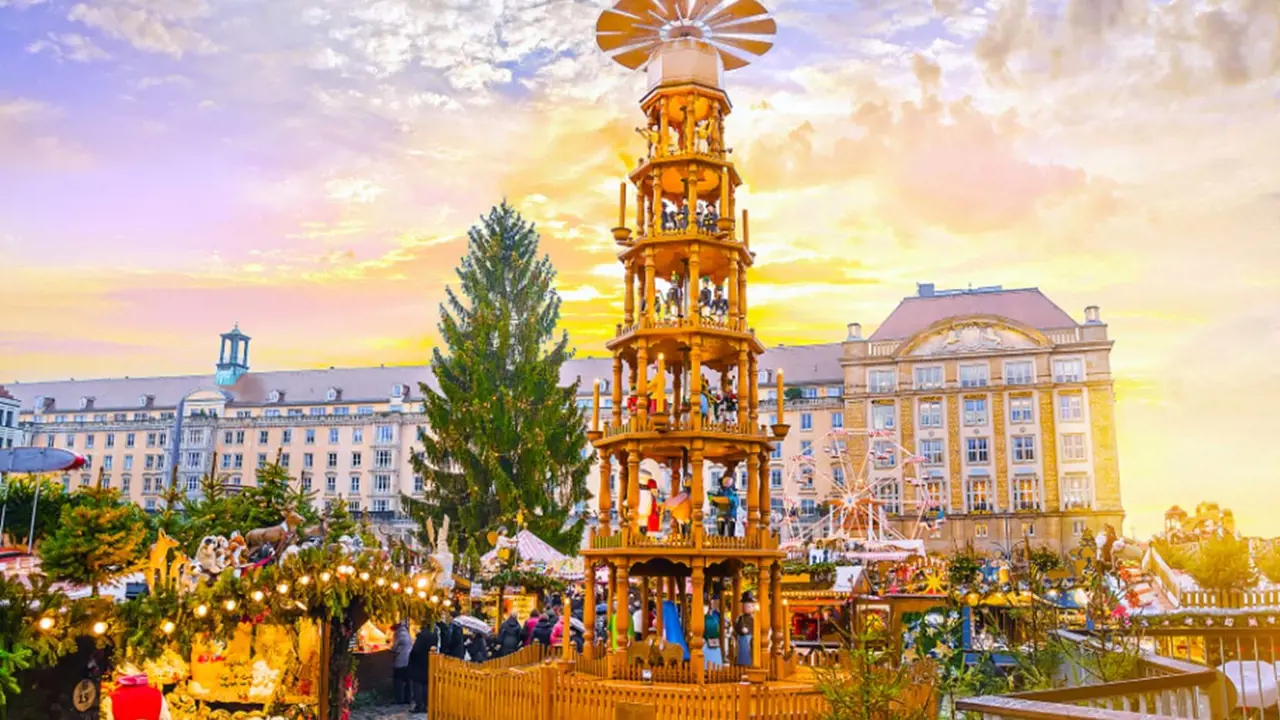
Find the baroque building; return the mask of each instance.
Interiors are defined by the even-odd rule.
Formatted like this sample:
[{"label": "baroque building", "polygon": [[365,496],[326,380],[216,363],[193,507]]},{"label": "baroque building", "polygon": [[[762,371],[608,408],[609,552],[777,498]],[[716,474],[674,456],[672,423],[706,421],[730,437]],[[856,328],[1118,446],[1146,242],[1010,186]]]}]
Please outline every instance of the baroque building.
[{"label": "baroque building", "polygon": [[[980,548],[1006,547],[1028,535],[1033,543],[1071,548],[1085,529],[1122,526],[1108,332],[1094,307],[1079,324],[1036,289],[941,291],[924,284],[866,338],[855,322],[842,343],[768,347],[756,362],[760,422],[776,424],[776,372],[783,370],[789,392],[782,421],[792,429],[768,456],[769,509],[775,519],[792,514],[800,525],[819,523],[833,494],[832,481],[854,482],[830,470],[808,478],[799,460],[821,455],[822,440],[847,431],[850,463],[861,466],[873,443],[859,431],[875,429],[928,461],[910,468],[897,457],[868,463],[874,479],[894,478],[900,493],[889,517],[900,533],[911,534],[912,475],[937,486],[945,520],[922,535],[930,549],[947,551],[971,541]],[[259,372],[250,370],[249,338],[237,329],[223,335],[214,373],[166,377],[140,377],[8,384],[15,429],[6,435],[0,414],[0,441],[37,446],[71,449],[90,459],[85,469],[61,478],[68,489],[90,484],[99,474],[143,507],[153,510],[171,477],[193,494],[203,474],[215,470],[233,487],[253,483],[254,467],[277,458],[324,502],[340,502],[376,521],[400,518],[400,494],[420,495],[424,486],[409,462],[424,418],[419,383],[434,383],[427,365]],[[589,421],[593,382],[600,379],[603,411],[612,414],[614,367],[610,358],[580,358],[564,365],[561,383],[579,382],[579,403]],[[645,464],[665,495],[672,482],[668,468]],[[716,487],[727,469],[708,463],[707,485]],[[745,462],[732,471],[741,492],[748,488]],[[621,468],[614,467],[611,495],[619,498]]]},{"label": "baroque building", "polygon": [[0,449],[10,448],[24,444],[22,435],[19,429],[20,401],[2,385],[0,385]]}]

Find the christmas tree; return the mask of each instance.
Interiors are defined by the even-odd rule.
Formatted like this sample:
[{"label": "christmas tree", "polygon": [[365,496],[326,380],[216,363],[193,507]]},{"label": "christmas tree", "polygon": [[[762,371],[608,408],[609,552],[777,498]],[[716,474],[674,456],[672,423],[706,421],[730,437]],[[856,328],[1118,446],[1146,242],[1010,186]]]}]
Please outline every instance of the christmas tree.
[{"label": "christmas tree", "polygon": [[[70,502],[70,495],[65,492],[61,482],[42,476],[34,478],[15,474],[10,476],[9,481],[0,493],[0,500],[6,508],[4,513],[6,521],[4,531],[11,543],[26,545],[31,528],[32,512],[35,511],[34,535],[38,541],[56,529],[63,507]],[[36,501],[37,488],[40,493]]]},{"label": "christmas tree", "polygon": [[333,542],[344,536],[354,537],[359,527],[353,518],[345,501],[340,495],[337,500],[328,503],[325,514],[325,521],[328,541]]},{"label": "christmas tree", "polygon": [[76,496],[77,502],[63,508],[58,528],[38,546],[43,572],[54,580],[92,587],[92,596],[97,596],[101,586],[131,571],[144,557],[148,523],[144,512],[134,504],[122,501],[118,491],[110,488],[84,488]]},{"label": "christmas tree", "polygon": [[236,521],[236,528],[242,531],[279,524],[284,518],[286,512],[291,510],[302,516],[308,525],[319,520],[314,505],[314,491],[305,490],[300,486],[295,488],[287,469],[277,463],[260,466],[256,473],[256,485],[244,489],[231,503]]},{"label": "christmas tree", "polygon": [[575,401],[578,386],[560,387],[560,370],[570,356],[567,333],[556,337],[560,300],[553,286],[555,274],[548,257],[538,255],[538,233],[505,201],[469,231],[468,252],[457,269],[465,301],[447,287],[439,327],[448,352],[435,349],[431,365],[439,390],[421,385],[430,432],[419,433],[423,451],[413,457],[414,469],[428,481],[422,502],[406,497],[404,504],[417,519],[451,517],[451,533],[479,539],[524,508],[530,530],[560,550],[573,551],[580,545],[582,522],[566,523],[570,508],[589,497],[585,481],[591,467],[583,419]]}]

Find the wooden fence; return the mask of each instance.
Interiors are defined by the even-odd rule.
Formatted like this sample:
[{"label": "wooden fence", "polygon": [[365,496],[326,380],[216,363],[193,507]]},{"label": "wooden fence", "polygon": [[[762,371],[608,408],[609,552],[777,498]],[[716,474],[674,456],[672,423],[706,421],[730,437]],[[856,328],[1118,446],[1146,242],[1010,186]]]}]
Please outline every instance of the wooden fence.
[{"label": "wooden fence", "polygon": [[654,684],[643,682],[606,680],[568,671],[554,663],[514,668],[493,668],[435,656],[432,660],[429,676],[429,720],[615,720],[618,704],[635,704],[653,707],[656,720],[818,720],[829,710],[824,699],[816,689],[799,685],[726,684],[698,685]]},{"label": "wooden fence", "polygon": [[548,659],[556,658],[563,655],[563,647],[546,645],[535,642],[511,654],[486,661],[483,666],[488,669],[499,669],[535,665],[539,664]]}]

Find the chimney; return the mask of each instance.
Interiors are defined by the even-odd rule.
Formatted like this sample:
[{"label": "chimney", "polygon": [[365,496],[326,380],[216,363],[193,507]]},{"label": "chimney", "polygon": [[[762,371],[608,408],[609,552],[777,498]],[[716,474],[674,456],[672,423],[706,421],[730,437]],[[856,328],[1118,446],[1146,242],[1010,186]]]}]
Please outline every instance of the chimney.
[{"label": "chimney", "polygon": [[1086,307],[1084,311],[1086,324],[1101,324],[1100,313],[1100,308],[1096,305],[1091,305]]},{"label": "chimney", "polygon": [[918,297],[933,297],[935,293],[935,285],[932,283],[917,283],[918,293]]},{"label": "chimney", "polygon": [[860,341],[863,339],[862,334],[862,328],[860,323],[855,322],[847,324],[848,331],[848,335],[845,342],[854,341]]}]

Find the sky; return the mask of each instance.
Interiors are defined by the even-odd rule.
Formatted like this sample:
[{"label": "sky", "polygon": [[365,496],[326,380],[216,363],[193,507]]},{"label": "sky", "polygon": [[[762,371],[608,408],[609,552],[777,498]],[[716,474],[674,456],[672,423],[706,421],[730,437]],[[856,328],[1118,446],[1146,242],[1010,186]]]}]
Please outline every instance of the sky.
[{"label": "sky", "polygon": [[[617,184],[644,149],[635,128],[644,79],[605,59],[593,42],[597,0],[0,0],[0,381],[209,371],[219,334],[237,321],[253,337],[256,369],[428,362],[445,285],[453,281],[468,227],[504,197],[537,223],[558,273],[565,325],[581,354],[597,354],[620,316],[621,272],[608,231],[617,219]],[[1080,320],[1085,305],[1099,304],[1112,337],[1124,505],[1141,536],[1157,530],[1164,508],[1211,498],[1234,510],[1245,532],[1280,536],[1280,460],[1272,428],[1280,385],[1280,174],[1280,2],[1264,0],[765,0],[780,25],[775,47],[750,67],[726,74],[732,102],[726,141],[746,181],[737,205],[749,208],[754,251],[751,322],[767,343],[835,342],[855,320],[871,331],[915,285],[1038,287]]]}]

